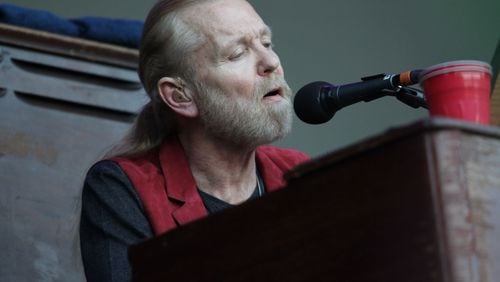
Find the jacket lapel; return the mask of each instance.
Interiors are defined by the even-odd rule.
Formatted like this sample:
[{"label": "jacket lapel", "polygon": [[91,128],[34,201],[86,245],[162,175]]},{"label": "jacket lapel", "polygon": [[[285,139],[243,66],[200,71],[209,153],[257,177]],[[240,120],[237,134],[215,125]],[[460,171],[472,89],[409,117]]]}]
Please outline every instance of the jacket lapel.
[{"label": "jacket lapel", "polygon": [[272,192],[279,189],[283,187],[286,183],[283,177],[283,171],[266,153],[267,146],[262,146],[257,148],[256,153],[256,162],[259,172],[262,176],[265,186],[267,192]]},{"label": "jacket lapel", "polygon": [[178,202],[179,206],[171,213],[178,225],[183,225],[199,218],[206,216],[207,212],[200,196],[197,190],[196,184],[191,172],[184,150],[177,137],[172,137],[165,143],[160,151],[160,162],[165,180],[166,192],[168,197]]}]

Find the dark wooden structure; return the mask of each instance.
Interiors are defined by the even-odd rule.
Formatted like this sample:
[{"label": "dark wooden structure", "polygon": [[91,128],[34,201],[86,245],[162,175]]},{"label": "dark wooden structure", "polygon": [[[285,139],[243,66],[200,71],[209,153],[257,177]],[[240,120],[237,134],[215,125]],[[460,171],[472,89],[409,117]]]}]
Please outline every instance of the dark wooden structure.
[{"label": "dark wooden structure", "polygon": [[136,281],[301,281],[466,282],[474,281],[489,282],[500,281],[500,132],[498,128],[481,126],[445,119],[421,121],[406,127],[392,129],[382,135],[314,160],[299,167],[288,175],[289,183],[287,188],[255,201],[249,202],[228,211],[193,223],[131,248],[130,256]]}]

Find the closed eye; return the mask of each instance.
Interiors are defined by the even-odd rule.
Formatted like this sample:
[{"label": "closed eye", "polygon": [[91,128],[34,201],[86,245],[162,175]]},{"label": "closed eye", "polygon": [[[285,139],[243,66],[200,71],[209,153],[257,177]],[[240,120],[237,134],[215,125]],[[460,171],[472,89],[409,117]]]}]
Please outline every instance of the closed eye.
[{"label": "closed eye", "polygon": [[234,53],[229,56],[229,60],[234,61],[232,60],[236,60],[238,59],[244,55],[246,51],[246,49],[238,49],[238,50],[234,52]]},{"label": "closed eye", "polygon": [[274,46],[275,45],[271,42],[263,42],[262,44],[265,48],[270,49],[272,49]]}]

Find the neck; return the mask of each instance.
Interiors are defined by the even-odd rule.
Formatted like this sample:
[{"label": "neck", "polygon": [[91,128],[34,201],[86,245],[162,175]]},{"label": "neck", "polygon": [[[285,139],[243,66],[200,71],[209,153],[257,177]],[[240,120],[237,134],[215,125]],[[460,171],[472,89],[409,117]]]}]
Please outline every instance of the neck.
[{"label": "neck", "polygon": [[255,189],[257,181],[256,173],[255,152],[255,148],[243,148],[218,140],[214,140],[206,136],[200,136],[200,134],[185,134],[179,134],[179,138],[185,150],[192,174],[199,189],[230,204],[238,204],[248,199]]}]

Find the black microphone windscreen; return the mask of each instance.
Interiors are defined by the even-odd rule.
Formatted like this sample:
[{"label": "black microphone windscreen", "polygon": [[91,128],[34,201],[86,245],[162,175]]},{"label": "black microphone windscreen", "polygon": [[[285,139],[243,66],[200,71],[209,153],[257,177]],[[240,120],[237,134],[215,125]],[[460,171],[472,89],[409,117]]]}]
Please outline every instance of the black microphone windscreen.
[{"label": "black microphone windscreen", "polygon": [[329,121],[334,115],[335,111],[329,111],[324,98],[325,94],[323,93],[334,87],[331,84],[321,81],[310,83],[302,87],[295,96],[294,101],[294,109],[297,116],[303,121],[310,124],[320,124]]}]

